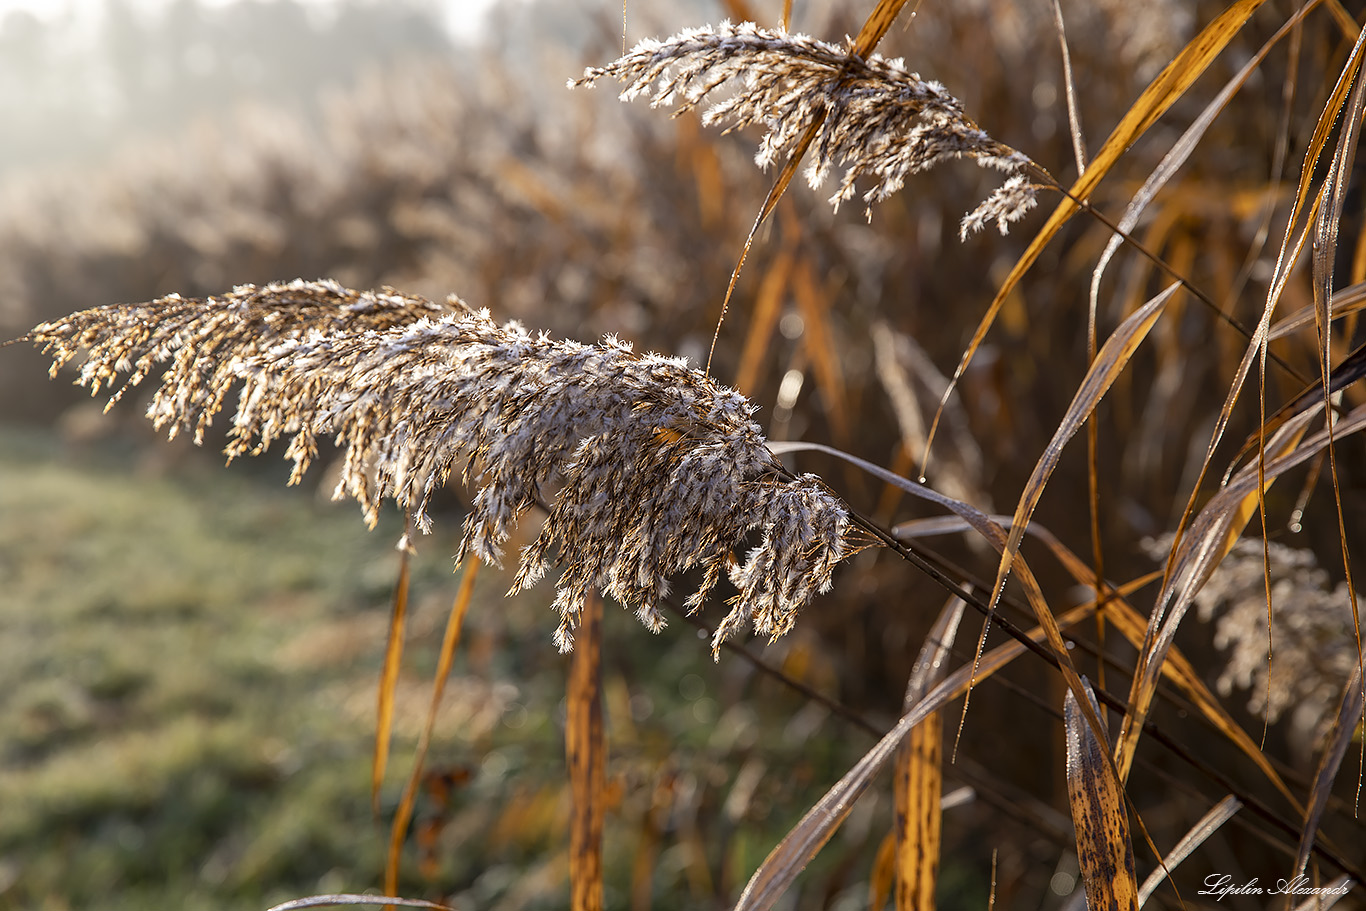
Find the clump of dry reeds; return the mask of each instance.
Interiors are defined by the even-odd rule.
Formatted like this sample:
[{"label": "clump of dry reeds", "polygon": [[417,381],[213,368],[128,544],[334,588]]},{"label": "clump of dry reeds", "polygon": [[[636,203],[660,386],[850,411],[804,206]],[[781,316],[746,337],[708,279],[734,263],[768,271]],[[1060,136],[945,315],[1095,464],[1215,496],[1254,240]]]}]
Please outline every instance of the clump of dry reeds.
[{"label": "clump of dry reeds", "polygon": [[[554,640],[563,651],[572,647],[572,629],[592,589],[608,592],[656,632],[665,625],[659,606],[673,575],[701,567],[703,580],[686,605],[696,611],[726,572],[738,590],[731,611],[715,630],[714,647],[750,623],[758,633],[775,637],[789,631],[800,608],[830,586],[833,568],[850,552],[846,508],[813,476],[791,477],[768,450],[749,401],[676,359],[636,352],[611,336],[598,345],[553,340],[512,323],[503,326],[452,298],[445,306],[390,291],[357,293],[330,282],[295,281],[203,299],[165,298],[146,304],[102,307],[38,326],[29,336],[54,354],[53,373],[85,348],[79,382],[95,391],[119,384],[112,401],[167,363],[147,413],[158,427],[192,428],[199,441],[236,379],[244,381],[227,454],[257,454],[285,435],[296,481],[309,468],[321,440],[335,438],[345,455],[335,495],[356,497],[373,526],[383,500],[391,497],[425,531],[429,496],[455,472],[478,487],[457,559],[469,552],[495,565],[517,519],[540,502],[553,502],[537,539],[523,551],[513,591],[529,587],[544,575],[558,550],[564,563],[556,606],[562,619]],[[763,538],[741,564],[730,553],[756,528]]]},{"label": "clump of dry reeds", "polygon": [[930,169],[947,160],[966,157],[1010,175],[1005,184],[962,220],[963,236],[994,220],[1003,234],[1036,204],[1036,186],[1028,180],[1029,157],[992,138],[965,114],[962,104],[940,84],[907,70],[903,61],[878,55],[858,56],[851,41],[842,47],[804,35],[724,20],[720,25],[689,29],[665,40],[645,40],[613,63],[588,70],[569,86],[589,86],[606,77],[624,82],[623,101],[652,94],[652,105],[679,104],[678,112],[691,110],[710,94],[729,85],[735,91],[704,112],[703,123],[735,129],[759,124],[766,129],[755,159],[765,169],[796,150],[809,130],[816,130],[806,176],[813,190],[823,184],[834,168],[845,168],[838,190],[829,200],[836,207],[855,196],[858,179],[869,177],[875,184],[862,195],[870,219],[872,206],[902,189],[908,176]]}]

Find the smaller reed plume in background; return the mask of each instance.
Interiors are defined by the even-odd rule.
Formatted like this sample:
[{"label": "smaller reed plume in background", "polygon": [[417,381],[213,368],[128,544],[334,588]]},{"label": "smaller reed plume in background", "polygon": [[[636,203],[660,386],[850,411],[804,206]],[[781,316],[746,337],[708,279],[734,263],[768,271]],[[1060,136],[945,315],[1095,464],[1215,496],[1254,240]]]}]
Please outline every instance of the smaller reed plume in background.
[{"label": "smaller reed plume in background", "polygon": [[[165,363],[147,413],[158,428],[191,430],[198,442],[237,380],[243,383],[227,455],[257,454],[285,435],[297,482],[329,437],[343,449],[344,463],[334,497],[356,497],[373,526],[383,499],[391,498],[425,531],[429,498],[455,471],[477,487],[459,551],[498,564],[513,525],[534,505],[549,503],[549,518],[521,555],[514,592],[538,582],[558,551],[562,568],[555,605],[562,619],[554,639],[562,651],[572,647],[572,632],[591,589],[600,589],[630,608],[653,631],[664,627],[661,605],[672,576],[697,567],[703,578],[686,606],[697,611],[725,572],[739,591],[714,635],[713,647],[750,624],[757,633],[777,637],[792,627],[799,609],[830,586],[833,569],[852,551],[848,510],[814,475],[790,476],[769,451],[748,400],[674,358],[644,354],[610,336],[597,346],[554,340],[511,323],[501,326],[453,298],[442,304],[393,292],[355,292],[330,282],[244,285],[221,297],[186,299],[175,295],[145,304],[93,308],[37,327],[27,337],[54,355],[53,373],[85,348],[78,383],[114,390],[111,404]],[[741,563],[732,553],[755,530],[761,539]]]},{"label": "smaller reed plume in background", "polygon": [[[1248,710],[1275,723],[1289,710],[1296,741],[1308,752],[1332,722],[1343,688],[1358,664],[1357,650],[1345,581],[1331,587],[1328,573],[1319,567],[1313,552],[1268,542],[1265,567],[1261,540],[1239,540],[1195,598],[1200,620],[1215,623],[1214,645],[1225,652],[1227,661],[1217,680],[1218,691],[1227,696],[1236,688],[1248,691]],[[1165,560],[1172,539],[1166,537],[1144,543],[1150,556]],[[1268,637],[1267,597],[1264,570],[1271,576],[1272,636]]]},{"label": "smaller reed plume in background", "polygon": [[1028,179],[1027,171],[1035,166],[1027,156],[992,138],[966,115],[960,102],[940,84],[906,70],[904,61],[875,54],[865,59],[854,53],[852,44],[841,46],[783,30],[725,21],[719,25],[685,30],[665,40],[646,39],[621,58],[601,68],[590,68],[569,86],[590,86],[606,76],[624,82],[623,101],[652,94],[652,105],[679,104],[679,113],[693,109],[708,95],[729,84],[735,91],[703,113],[703,122],[733,129],[758,124],[766,127],[755,161],[765,169],[796,150],[809,130],[816,130],[806,176],[813,189],[821,186],[836,167],[845,169],[838,189],[829,201],[836,207],[855,196],[857,180],[870,177],[874,185],[862,195],[870,219],[872,206],[902,189],[907,176],[930,169],[947,160],[966,157],[1010,175],[1004,184],[961,221],[962,237],[994,221],[1002,233],[1035,206],[1038,187]]}]

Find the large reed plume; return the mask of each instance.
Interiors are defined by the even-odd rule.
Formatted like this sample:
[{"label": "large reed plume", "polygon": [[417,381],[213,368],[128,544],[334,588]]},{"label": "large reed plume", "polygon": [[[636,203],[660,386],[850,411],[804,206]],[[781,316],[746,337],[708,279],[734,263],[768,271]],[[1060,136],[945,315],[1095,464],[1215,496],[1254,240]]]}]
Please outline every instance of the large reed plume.
[{"label": "large reed plume", "polygon": [[[335,495],[356,497],[373,526],[384,498],[392,498],[425,531],[429,498],[455,471],[478,486],[459,551],[498,565],[513,525],[538,502],[554,501],[540,533],[522,555],[513,591],[533,585],[547,570],[558,548],[564,563],[556,606],[562,619],[554,641],[568,651],[574,626],[592,589],[601,589],[628,607],[653,631],[665,626],[659,603],[669,590],[668,576],[699,567],[703,580],[686,605],[696,611],[726,571],[738,590],[731,611],[715,630],[714,647],[750,622],[758,633],[777,637],[791,628],[798,610],[830,585],[833,567],[850,552],[846,508],[813,476],[792,477],[769,452],[748,400],[674,358],[638,353],[612,336],[595,346],[534,335],[514,322],[503,326],[453,299],[443,305],[391,291],[356,293],[329,282],[242,286],[221,297],[185,299],[175,295],[145,304],[101,307],[37,326],[28,336],[54,354],[53,372],[87,348],[78,381],[95,391],[114,387],[113,401],[167,362],[147,413],[158,427],[193,429],[199,441],[235,380],[244,381],[227,455],[257,454],[285,435],[296,482],[316,456],[320,440],[335,437],[345,456]],[[742,564],[730,553],[755,528],[763,538]]]}]

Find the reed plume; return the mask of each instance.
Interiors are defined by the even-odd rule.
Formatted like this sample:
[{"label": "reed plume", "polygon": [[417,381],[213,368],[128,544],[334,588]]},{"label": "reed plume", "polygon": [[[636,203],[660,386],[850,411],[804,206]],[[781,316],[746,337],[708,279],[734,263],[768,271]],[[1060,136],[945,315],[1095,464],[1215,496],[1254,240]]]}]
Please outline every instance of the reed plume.
[{"label": "reed plume", "polygon": [[[558,550],[562,569],[555,605],[562,618],[554,640],[563,651],[572,647],[572,630],[591,589],[599,588],[633,610],[651,631],[665,626],[660,607],[671,576],[697,567],[703,578],[686,606],[696,611],[726,572],[738,591],[714,635],[713,648],[746,626],[775,638],[790,629],[800,608],[829,587],[834,566],[851,552],[847,509],[813,476],[791,477],[769,451],[748,400],[674,358],[638,353],[611,336],[598,345],[553,340],[512,323],[501,326],[452,297],[445,305],[386,291],[354,292],[333,283],[295,281],[199,300],[172,296],[145,304],[102,307],[40,325],[28,337],[54,355],[53,372],[88,348],[77,382],[93,389],[116,388],[111,402],[167,362],[147,413],[159,428],[193,429],[199,442],[235,381],[243,382],[227,454],[256,454],[286,435],[296,483],[316,457],[320,440],[334,438],[345,458],[334,498],[357,498],[372,527],[384,498],[391,498],[425,531],[429,498],[456,470],[477,488],[458,551],[498,565],[513,525],[535,504],[549,503],[549,517],[520,557],[513,592],[538,582]],[[731,553],[755,529],[762,539],[741,563]]]},{"label": "reed plume", "polygon": [[836,167],[845,169],[838,190],[829,200],[836,209],[855,195],[857,180],[870,177],[874,185],[862,195],[870,219],[872,206],[901,189],[909,175],[930,169],[944,161],[965,156],[1009,175],[1007,181],[961,221],[963,237],[994,220],[1003,234],[1036,204],[1037,187],[1027,179],[1030,158],[989,136],[965,114],[961,103],[941,85],[907,70],[903,61],[875,54],[865,59],[855,54],[851,41],[842,46],[781,30],[725,21],[718,26],[687,29],[663,41],[647,39],[606,67],[590,68],[569,86],[590,86],[606,76],[624,83],[623,101],[651,94],[653,106],[678,103],[678,113],[693,109],[708,95],[729,84],[735,91],[703,113],[703,123],[734,129],[759,124],[766,128],[755,161],[765,169],[793,150],[813,124],[817,130],[805,176],[814,190],[821,186]]}]

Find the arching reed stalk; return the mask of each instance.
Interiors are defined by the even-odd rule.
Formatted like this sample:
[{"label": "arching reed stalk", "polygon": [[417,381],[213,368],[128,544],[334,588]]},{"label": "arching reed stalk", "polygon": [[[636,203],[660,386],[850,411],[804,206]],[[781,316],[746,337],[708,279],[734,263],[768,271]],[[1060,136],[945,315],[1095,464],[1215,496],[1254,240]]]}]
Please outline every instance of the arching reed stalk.
[{"label": "arching reed stalk", "polygon": [[[308,469],[322,440],[334,437],[345,458],[335,497],[355,497],[373,526],[383,499],[391,498],[426,531],[428,500],[454,471],[477,488],[459,551],[498,564],[513,525],[537,502],[551,502],[549,517],[521,557],[513,591],[535,584],[559,552],[562,571],[555,605],[562,619],[554,639],[562,651],[572,647],[572,632],[589,591],[597,587],[632,609],[652,631],[665,626],[659,607],[672,575],[699,567],[703,578],[686,605],[696,611],[726,572],[738,591],[714,635],[714,647],[749,624],[758,633],[776,637],[790,629],[800,608],[830,586],[833,567],[851,552],[847,509],[814,475],[791,477],[769,451],[748,400],[674,358],[638,353],[611,336],[598,345],[553,340],[512,323],[502,325],[452,299],[446,306],[388,291],[355,293],[333,283],[293,281],[195,301],[174,296],[149,303],[91,309],[35,328],[28,337],[54,354],[54,371],[87,348],[78,381],[92,389],[115,388],[113,400],[167,362],[148,412],[158,427],[191,428],[201,438],[235,380],[244,383],[227,450],[229,457],[260,452],[286,435],[296,481]],[[731,553],[756,529],[762,538],[742,562]]]}]

